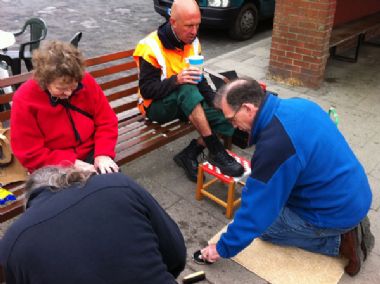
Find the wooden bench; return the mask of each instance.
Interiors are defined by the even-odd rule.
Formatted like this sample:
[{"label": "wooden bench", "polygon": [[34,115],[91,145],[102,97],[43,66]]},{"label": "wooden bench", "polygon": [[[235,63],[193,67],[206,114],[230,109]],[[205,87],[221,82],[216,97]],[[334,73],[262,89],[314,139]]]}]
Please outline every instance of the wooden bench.
[{"label": "wooden bench", "polygon": [[[137,99],[138,79],[137,68],[132,56],[134,50],[128,50],[95,57],[86,60],[87,71],[95,78],[106,94],[111,105],[118,117],[119,125],[119,135],[116,150],[116,162],[120,166],[164,145],[195,130],[191,123],[175,120],[162,125],[150,121],[140,114],[137,108]],[[24,194],[23,183],[9,185],[10,186],[4,186],[17,196],[17,201],[13,202],[8,205],[0,207],[0,224],[18,215],[24,211]],[[0,79],[0,89],[9,86],[13,86],[24,82],[32,76],[31,72],[4,79]],[[0,121],[6,124],[9,123],[10,115],[10,110],[0,112]],[[13,93],[0,95],[0,104],[6,104],[12,101]]]},{"label": "wooden bench", "polygon": [[[356,62],[358,58],[360,46],[365,41],[365,37],[367,33],[380,29],[380,12],[346,23],[336,27],[332,29],[329,45],[330,51],[333,58],[350,62]],[[344,43],[355,40],[356,38],[356,42],[355,53],[353,57],[343,56],[336,53],[338,46]]]},{"label": "wooden bench", "polygon": [[[116,163],[121,166],[131,161],[195,130],[194,126],[188,122],[183,122],[177,119],[165,124],[158,124],[147,119],[137,110],[138,71],[132,56],[134,50],[127,50],[91,58],[86,60],[86,69],[97,81],[105,93],[113,109],[118,116],[119,132],[118,141],[116,147]],[[17,196],[17,200],[4,206],[0,206],[0,224],[24,212],[25,202],[24,182],[3,186]],[[0,79],[0,88],[4,88],[10,86],[18,86],[30,78],[33,74],[29,72],[3,79]],[[0,112],[0,120],[5,126],[9,125],[11,109],[8,109]],[[0,95],[0,105],[11,105],[13,93],[9,93]],[[207,69],[207,72],[225,82],[229,82],[225,77]],[[231,149],[231,139],[224,137],[224,146]],[[3,279],[2,268],[0,265],[0,284]]]}]

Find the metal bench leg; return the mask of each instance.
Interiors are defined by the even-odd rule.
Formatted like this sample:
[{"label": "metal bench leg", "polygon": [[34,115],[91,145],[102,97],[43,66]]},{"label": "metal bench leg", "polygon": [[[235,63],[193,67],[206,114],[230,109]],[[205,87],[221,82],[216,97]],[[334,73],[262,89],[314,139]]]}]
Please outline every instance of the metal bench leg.
[{"label": "metal bench leg", "polygon": [[363,33],[359,35],[357,39],[357,45],[356,43],[355,53],[354,57],[351,57],[339,55],[336,54],[336,50],[337,46],[332,47],[331,50],[331,54],[332,58],[339,60],[353,63],[357,62],[358,57],[361,44],[363,41],[365,34]]}]

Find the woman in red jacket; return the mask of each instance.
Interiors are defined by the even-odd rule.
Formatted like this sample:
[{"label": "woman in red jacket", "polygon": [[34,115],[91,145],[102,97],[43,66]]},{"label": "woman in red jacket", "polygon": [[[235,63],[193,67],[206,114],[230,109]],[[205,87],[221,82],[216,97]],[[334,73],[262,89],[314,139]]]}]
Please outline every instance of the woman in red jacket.
[{"label": "woman in red jacket", "polygon": [[11,114],[11,144],[14,153],[21,163],[25,167],[31,172],[46,165],[73,165],[79,169],[96,171],[103,173],[118,171],[118,166],[113,160],[115,156],[115,149],[118,133],[118,125],[117,118],[109,104],[102,90],[91,75],[84,71],[84,62],[82,54],[72,44],[55,41],[51,41],[34,52],[33,59],[34,72],[33,78],[22,84],[14,95]]}]

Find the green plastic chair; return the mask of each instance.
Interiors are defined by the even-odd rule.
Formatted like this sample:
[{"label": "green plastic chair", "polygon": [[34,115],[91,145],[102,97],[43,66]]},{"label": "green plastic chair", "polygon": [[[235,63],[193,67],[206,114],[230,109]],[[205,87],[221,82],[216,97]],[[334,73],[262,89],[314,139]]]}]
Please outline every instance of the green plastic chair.
[{"label": "green plastic chair", "polygon": [[82,36],[82,32],[78,32],[71,38],[70,43],[77,48],[78,48],[79,42],[81,40]]},{"label": "green plastic chair", "polygon": [[47,32],[47,26],[44,20],[38,17],[34,17],[27,20],[24,25],[20,31],[13,33],[16,38],[24,34],[28,29],[30,32],[30,39],[26,42],[22,42],[19,46],[19,50],[4,50],[3,56],[8,57],[8,60],[4,60],[10,65],[12,71],[12,75],[21,74],[21,61],[23,60],[28,71],[33,69],[31,58],[32,54],[32,51],[38,48],[42,40],[46,38]]}]

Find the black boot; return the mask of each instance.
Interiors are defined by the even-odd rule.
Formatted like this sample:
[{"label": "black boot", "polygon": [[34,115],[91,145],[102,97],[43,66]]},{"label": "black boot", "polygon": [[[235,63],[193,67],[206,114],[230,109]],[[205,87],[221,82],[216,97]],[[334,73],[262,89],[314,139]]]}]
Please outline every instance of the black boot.
[{"label": "black boot", "polygon": [[213,165],[219,168],[222,173],[229,176],[236,177],[243,175],[244,171],[243,166],[239,163],[231,156],[227,152],[218,138],[214,134],[210,136],[203,137],[209,151],[208,161]]},{"label": "black boot", "polygon": [[199,154],[203,151],[204,148],[201,144],[200,146],[194,138],[189,145],[179,153],[175,155],[173,159],[176,163],[176,164],[184,169],[186,174],[190,181],[197,182],[198,163],[197,158]]}]

